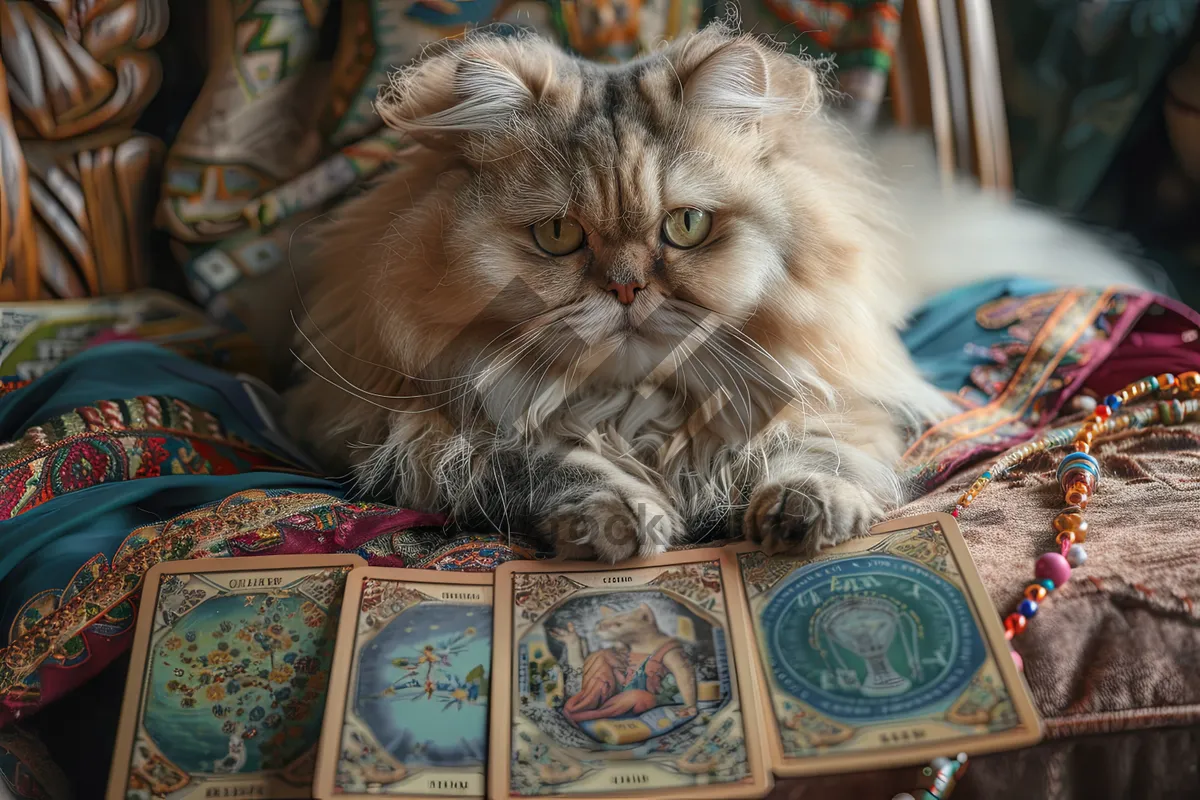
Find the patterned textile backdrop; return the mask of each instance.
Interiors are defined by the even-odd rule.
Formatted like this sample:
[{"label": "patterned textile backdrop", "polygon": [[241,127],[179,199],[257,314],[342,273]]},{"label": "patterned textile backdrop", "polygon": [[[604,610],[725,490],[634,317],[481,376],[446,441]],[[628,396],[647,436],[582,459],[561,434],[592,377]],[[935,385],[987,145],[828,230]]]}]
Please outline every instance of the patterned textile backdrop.
[{"label": "patterned textile backdrop", "polygon": [[193,296],[228,327],[248,330],[266,347],[268,360],[284,351],[290,330],[265,322],[283,317],[295,294],[288,268],[303,248],[305,226],[368,180],[391,168],[403,144],[397,133],[381,127],[370,106],[389,69],[409,62],[427,43],[485,24],[533,31],[561,42],[568,49],[592,60],[615,61],[631,58],[715,19],[741,18],[745,29],[775,37],[792,49],[835,60],[841,85],[860,119],[870,119],[881,101],[899,28],[900,0],[763,0],[736,7],[725,0],[506,0],[342,0],[340,34],[330,65],[319,62],[319,40],[331,8],[328,0],[208,0],[209,55],[207,79],[168,153],[158,221],[170,233]]}]

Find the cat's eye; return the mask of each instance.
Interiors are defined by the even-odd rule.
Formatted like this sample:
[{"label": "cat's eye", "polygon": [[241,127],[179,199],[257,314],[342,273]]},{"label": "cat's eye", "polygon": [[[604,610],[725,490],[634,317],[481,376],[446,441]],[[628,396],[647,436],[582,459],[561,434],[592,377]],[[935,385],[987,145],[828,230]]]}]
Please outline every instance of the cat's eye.
[{"label": "cat's eye", "polygon": [[577,220],[569,216],[565,216],[532,225],[532,234],[536,244],[545,252],[554,256],[565,256],[578,250],[584,243],[586,237],[583,229]]},{"label": "cat's eye", "polygon": [[669,212],[664,220],[662,228],[662,235],[667,242],[675,247],[682,249],[688,249],[699,245],[708,237],[712,224],[712,215],[705,211],[689,207],[675,209]]}]

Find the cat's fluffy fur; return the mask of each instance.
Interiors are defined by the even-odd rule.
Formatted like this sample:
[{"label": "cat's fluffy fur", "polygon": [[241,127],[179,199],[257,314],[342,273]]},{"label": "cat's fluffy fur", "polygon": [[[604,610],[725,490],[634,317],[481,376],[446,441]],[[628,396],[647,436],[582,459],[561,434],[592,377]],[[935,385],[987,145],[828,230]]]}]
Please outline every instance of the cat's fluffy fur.
[{"label": "cat's fluffy fur", "polygon": [[[399,171],[344,208],[324,238],[303,319],[300,356],[314,373],[289,396],[290,426],[330,463],[349,464],[361,485],[386,490],[403,506],[450,511],[462,526],[541,531],[566,555],[612,559],[655,552],[698,531],[742,532],[767,545],[815,549],[859,533],[903,495],[893,468],[902,452],[902,424],[940,413],[944,400],[918,377],[896,333],[904,312],[898,266],[903,241],[870,162],[822,109],[823,82],[812,64],[715,27],[623,67],[573,60],[544,41],[480,35],[444,45],[398,75],[378,103],[383,120],[416,140]],[[682,251],[661,241],[662,221],[669,209],[691,206],[713,213],[713,231],[701,247]],[[587,246],[568,256],[553,258],[534,245],[530,225],[563,215],[576,217],[587,232]],[[605,290],[609,280],[647,284],[628,307]]]}]

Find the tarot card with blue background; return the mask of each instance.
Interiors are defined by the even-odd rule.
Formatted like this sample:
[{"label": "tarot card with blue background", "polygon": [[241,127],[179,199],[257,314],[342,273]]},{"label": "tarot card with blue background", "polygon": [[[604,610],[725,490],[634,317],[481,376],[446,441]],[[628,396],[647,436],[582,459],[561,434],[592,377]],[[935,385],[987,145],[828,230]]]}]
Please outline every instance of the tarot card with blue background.
[{"label": "tarot card with blue background", "polygon": [[354,571],[349,579],[316,781],[317,796],[411,798],[440,797],[484,797],[488,710],[492,653],[492,575],[405,569],[366,568]]},{"label": "tarot card with blue background", "polygon": [[953,519],[943,514],[892,522],[878,534],[848,542],[809,561],[739,548],[735,556],[747,597],[751,621],[740,634],[753,639],[766,689],[762,694],[773,770],[778,775],[797,775],[921,761],[940,754],[965,750],[971,754],[1027,745],[1039,739],[1039,724],[1026,688],[1012,662],[996,613],[982,586]]},{"label": "tarot card with blue background", "polygon": [[345,579],[353,567],[365,564],[358,556],[333,555],[198,560],[165,563],[151,570],[146,579],[109,792],[110,800],[191,800],[214,797],[309,798]]},{"label": "tarot card with blue background", "polygon": [[711,550],[668,555],[627,568],[522,562],[505,565],[497,575],[497,622],[496,683],[507,690],[493,697],[491,797],[644,797],[731,798],[761,796],[769,784],[757,736],[757,724],[745,708],[747,680],[740,676],[732,651],[727,591],[718,554]]}]

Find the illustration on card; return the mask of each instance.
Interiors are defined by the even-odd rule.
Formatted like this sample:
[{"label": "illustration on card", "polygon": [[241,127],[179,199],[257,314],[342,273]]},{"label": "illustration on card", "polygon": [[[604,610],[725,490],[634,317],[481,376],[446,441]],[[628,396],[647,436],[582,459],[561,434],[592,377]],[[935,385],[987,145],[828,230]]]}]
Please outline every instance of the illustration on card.
[{"label": "illustration on card", "polygon": [[746,776],[740,712],[735,701],[722,585],[716,563],[651,569],[644,577],[613,576],[613,580],[631,581],[590,587],[568,574],[535,573],[515,575],[514,598],[517,608],[515,651],[513,792],[525,794],[595,790],[587,776],[621,763],[654,764],[643,772],[660,787],[739,780]]},{"label": "illustration on card", "polygon": [[482,786],[487,746],[487,712],[492,642],[491,587],[476,586],[447,587],[369,578],[364,583],[336,782],[339,791],[420,794],[429,790],[439,795],[450,789],[470,787],[463,776],[472,775],[476,786]]},{"label": "illustration on card", "polygon": [[285,785],[304,786],[311,781],[314,753],[322,717],[343,582],[350,567],[305,571],[268,571],[249,573],[170,574],[160,584],[132,759],[129,798],[170,797],[181,789],[215,783],[233,787],[240,775],[251,781],[282,781]]},{"label": "illustration on card", "polygon": [[[817,748],[844,744],[849,749],[866,743],[865,732],[875,733],[872,743],[905,744],[917,739],[966,733],[959,726],[976,726],[991,731],[1012,727],[1017,723],[997,668],[988,651],[940,527],[934,524],[887,536],[869,549],[840,554],[808,563],[756,553],[740,553],[739,558],[786,756],[810,755]],[[903,734],[893,738],[887,727],[903,721]]]}]

